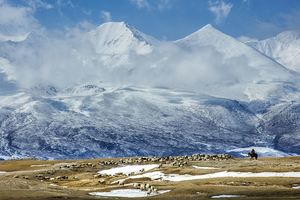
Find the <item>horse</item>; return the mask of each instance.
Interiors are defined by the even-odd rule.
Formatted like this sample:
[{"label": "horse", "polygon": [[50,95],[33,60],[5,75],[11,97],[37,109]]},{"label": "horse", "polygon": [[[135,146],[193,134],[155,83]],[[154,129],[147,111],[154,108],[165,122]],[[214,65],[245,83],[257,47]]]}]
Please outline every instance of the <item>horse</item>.
[{"label": "horse", "polygon": [[258,155],[256,152],[250,152],[249,151],[248,156],[252,158],[251,159],[255,158],[257,161]]}]

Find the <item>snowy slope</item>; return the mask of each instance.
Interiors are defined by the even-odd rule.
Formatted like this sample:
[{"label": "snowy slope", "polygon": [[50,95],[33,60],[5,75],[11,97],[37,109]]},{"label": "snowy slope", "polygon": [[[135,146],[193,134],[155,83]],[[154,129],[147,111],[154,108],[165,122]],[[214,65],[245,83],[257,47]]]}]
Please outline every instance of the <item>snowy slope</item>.
[{"label": "snowy slope", "polygon": [[[113,88],[106,88],[101,92],[97,91],[89,94],[85,91],[83,96],[63,91],[54,96],[35,96],[22,93],[0,99],[1,115],[0,121],[1,127],[0,131],[1,143],[0,151],[2,156],[34,156],[46,158],[64,158],[124,156],[145,155],[159,155],[182,154],[200,152],[222,152],[226,149],[256,144],[256,142],[266,142],[263,135],[254,126],[259,123],[257,117],[236,101],[204,96],[194,93],[161,89],[123,88]],[[94,87],[103,87],[99,85]]]},{"label": "snowy slope", "polygon": [[281,33],[274,37],[259,41],[253,41],[247,42],[245,43],[253,47],[264,54],[275,60],[279,63],[287,67],[288,68],[297,72],[300,72],[300,36],[299,32],[295,31],[287,31]]},{"label": "snowy slope", "polygon": [[271,107],[267,113],[263,117],[264,121],[264,126],[268,133],[275,136],[274,141],[274,147],[279,150],[287,152],[295,152],[299,154],[300,150],[300,106],[299,101],[293,101],[288,103],[283,103],[277,104]]}]

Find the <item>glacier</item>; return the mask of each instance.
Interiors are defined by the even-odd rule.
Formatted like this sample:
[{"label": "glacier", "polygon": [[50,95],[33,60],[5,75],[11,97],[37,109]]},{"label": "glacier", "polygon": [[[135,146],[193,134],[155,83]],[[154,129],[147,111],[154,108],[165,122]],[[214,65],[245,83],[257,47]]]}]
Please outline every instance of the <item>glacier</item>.
[{"label": "glacier", "polygon": [[[33,33],[23,41],[14,42],[8,41],[0,42],[0,159],[32,157],[46,159],[66,159],[103,157],[183,155],[197,153],[219,153],[230,152],[239,154],[239,150],[255,147],[265,150],[270,149],[268,156],[285,155],[295,155],[300,153],[300,118],[299,90],[300,76],[288,65],[279,62],[250,45],[223,33],[212,26],[208,25],[186,37],[175,41],[160,41],[139,31],[123,22],[107,22],[92,30],[83,33],[70,39],[43,41],[43,37],[36,39]],[[56,52],[51,52],[52,46],[57,44]],[[34,58],[29,57],[32,53],[36,53]]]}]

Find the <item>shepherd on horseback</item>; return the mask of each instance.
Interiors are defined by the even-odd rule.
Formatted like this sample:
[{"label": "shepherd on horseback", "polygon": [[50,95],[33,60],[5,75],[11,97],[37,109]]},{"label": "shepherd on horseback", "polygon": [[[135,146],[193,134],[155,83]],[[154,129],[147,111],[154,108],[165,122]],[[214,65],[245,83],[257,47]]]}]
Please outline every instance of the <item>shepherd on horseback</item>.
[{"label": "shepherd on horseback", "polygon": [[258,155],[255,151],[256,150],[252,149],[251,152],[247,153],[249,154],[247,155],[251,157],[251,159],[255,158],[257,161]]}]

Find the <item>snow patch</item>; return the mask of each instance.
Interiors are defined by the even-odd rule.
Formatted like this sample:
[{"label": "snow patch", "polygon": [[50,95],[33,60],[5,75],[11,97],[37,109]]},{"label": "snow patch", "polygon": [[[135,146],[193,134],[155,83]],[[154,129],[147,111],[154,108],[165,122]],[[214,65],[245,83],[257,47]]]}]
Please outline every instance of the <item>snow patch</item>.
[{"label": "snow patch", "polygon": [[153,196],[165,193],[171,191],[169,190],[163,190],[159,191],[156,193],[147,194],[147,191],[144,191],[136,189],[120,189],[116,190],[113,190],[109,192],[95,192],[89,193],[89,195],[96,196],[113,197],[124,197],[133,198],[142,197]]},{"label": "snow patch", "polygon": [[296,178],[300,178],[300,172],[262,172],[258,173],[246,172],[232,172],[225,171],[221,172],[213,173],[201,175],[193,175],[187,174],[183,175],[173,174],[165,174],[161,172],[154,172],[146,173],[141,175],[133,176],[129,177],[132,179],[145,178],[149,178],[152,180],[160,180],[177,182],[201,179],[221,178],[232,177],[244,178],[253,177],[260,177],[258,178],[267,177],[285,177]]},{"label": "snow patch", "polygon": [[210,167],[206,167],[196,166],[192,166],[193,168],[200,169],[218,169],[220,168]]},{"label": "snow patch", "polygon": [[148,178],[150,178],[152,180],[161,180],[165,178],[167,176],[164,173],[157,171],[153,172],[149,172],[144,174],[132,176],[130,176],[130,179]]},{"label": "snow patch", "polygon": [[242,195],[217,195],[209,197],[215,199],[220,198],[233,198],[242,197],[246,197]]},{"label": "snow patch", "polygon": [[38,165],[32,165],[29,167],[44,167],[51,166],[51,164],[42,164]]},{"label": "snow patch", "polygon": [[160,165],[156,164],[151,164],[147,165],[132,165],[119,167],[113,168],[107,170],[103,170],[98,172],[100,174],[114,175],[120,173],[128,175],[132,173],[140,173],[142,171],[148,171],[158,167]]}]

